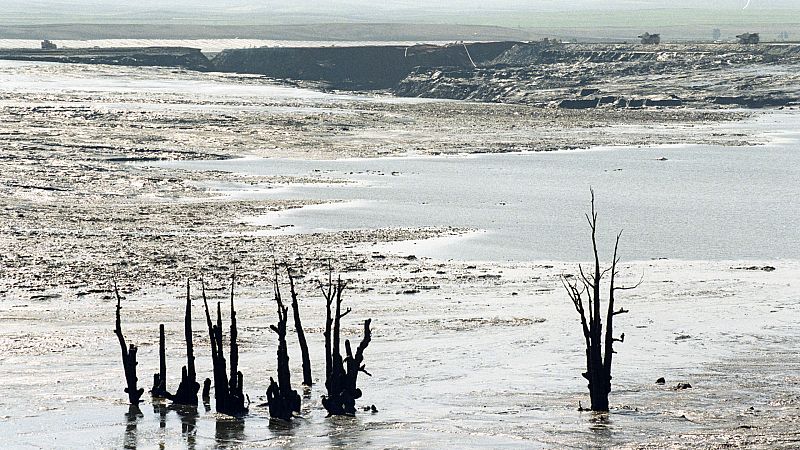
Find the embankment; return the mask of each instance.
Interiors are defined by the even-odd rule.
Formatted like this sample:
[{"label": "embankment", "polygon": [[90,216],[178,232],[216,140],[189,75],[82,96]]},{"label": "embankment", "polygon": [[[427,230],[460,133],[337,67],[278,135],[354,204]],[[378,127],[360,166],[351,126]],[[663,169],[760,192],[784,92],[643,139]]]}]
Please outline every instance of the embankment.
[{"label": "embankment", "polygon": [[177,67],[201,71],[211,70],[212,66],[208,59],[199,49],[184,47],[140,47],[136,48],[89,48],[42,50],[34,49],[0,49],[0,60],[40,61],[64,63],[101,64],[133,66],[154,66]]},{"label": "embankment", "polygon": [[451,67],[469,68],[487,63],[514,46],[516,42],[493,42],[487,43],[454,44],[446,46],[420,45],[406,47],[402,46],[315,47],[295,48],[260,48],[224,50],[211,61],[218,71],[260,74],[274,78],[313,81],[320,82],[332,88],[349,89],[384,89],[394,87],[415,69],[422,68]]},{"label": "embankment", "polygon": [[524,104],[572,109],[613,108],[775,108],[800,106],[800,44],[773,44],[749,45],[698,43],[650,45],[628,44],[570,44],[544,40],[530,43],[508,41],[438,45],[323,47],[268,47],[224,50],[210,60],[197,49],[180,47],[108,48],[42,50],[0,50],[0,59],[12,59],[77,63],[180,67],[194,70],[257,74],[276,79],[300,81],[325,89],[360,90],[386,90],[398,96],[436,98]]},{"label": "embankment", "polygon": [[476,68],[468,67],[417,68],[391,90],[397,96],[440,98],[553,106],[567,109],[663,107],[716,107],[774,108],[800,106],[800,44],[737,45],[733,44],[675,44],[653,45],[619,44],[571,44],[544,41],[533,43],[519,43],[492,60]]}]

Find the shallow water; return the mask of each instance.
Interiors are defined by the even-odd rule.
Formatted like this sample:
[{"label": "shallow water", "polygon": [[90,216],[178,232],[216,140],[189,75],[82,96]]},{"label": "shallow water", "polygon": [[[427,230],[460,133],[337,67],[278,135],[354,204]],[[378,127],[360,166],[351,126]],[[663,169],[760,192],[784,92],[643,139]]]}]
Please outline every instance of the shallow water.
[{"label": "shallow water", "polygon": [[[112,330],[114,303],[97,299],[32,301],[10,298],[0,304],[4,324],[0,376],[4,381],[0,403],[0,435],[10,448],[52,447],[137,448],[265,448],[538,448],[646,446],[653,448],[704,446],[725,442],[770,448],[759,436],[785,441],[800,420],[797,413],[800,364],[795,350],[798,263],[784,263],[771,273],[731,270],[732,263],[658,261],[625,266],[622,280],[629,281],[646,272],[646,283],[618,300],[632,312],[618,319],[618,329],[628,335],[616,358],[611,416],[576,412],[578,402],[587,403],[585,381],[579,376],[583,359],[575,313],[558,286],[557,276],[575,266],[493,265],[489,272],[502,274],[502,282],[453,283],[416,295],[392,295],[368,273],[362,283],[377,290],[368,294],[352,291],[345,302],[355,310],[346,320],[346,336],[357,336],[359,319],[373,317],[375,334],[364,359],[372,376],[360,380],[364,395],[358,405],[378,405],[378,414],[362,413],[354,419],[326,419],[319,400],[323,317],[318,314],[323,301],[303,282],[302,311],[309,334],[316,385],[304,403],[303,416],[290,429],[270,425],[266,409],[258,407],[275,366],[274,336],[266,327],[275,321],[271,309],[264,306],[268,293],[243,292],[238,301],[241,348],[240,368],[254,405],[245,422],[236,422],[200,408],[197,417],[143,403],[140,416],[128,413],[117,346]],[[125,303],[123,328],[129,341],[140,343],[140,384],[146,386],[157,365],[156,324],[166,323],[169,387],[175,389],[183,360],[181,294],[154,290],[135,294]],[[210,374],[208,348],[202,322],[196,321],[195,341],[199,376]],[[297,345],[289,342],[294,383],[300,379]],[[678,382],[690,382],[695,388],[683,392],[670,389]],[[660,375],[668,379],[667,387],[653,384]],[[195,320],[202,312],[195,302]],[[455,276],[465,270],[448,268]]]},{"label": "shallow water", "polygon": [[[587,258],[585,219],[591,186],[596,191],[601,231],[601,248],[607,251],[616,231],[624,230],[622,256],[627,259],[671,258],[697,260],[800,258],[800,182],[800,132],[788,132],[773,136],[771,144],[754,147],[667,146],[648,148],[611,148],[543,153],[503,154],[456,157],[421,157],[318,161],[279,159],[248,159],[217,161],[170,162],[162,165],[201,170],[222,170],[255,175],[319,175],[354,182],[344,184],[291,186],[272,189],[231,185],[215,187],[223,193],[251,198],[275,198],[343,200],[342,204],[310,207],[276,213],[254,219],[256,223],[280,226],[283,234],[367,228],[449,226],[473,228],[480,231],[448,245],[417,246],[419,254],[444,259],[500,261],[579,260]],[[786,131],[800,123],[795,114],[778,117]]]}]

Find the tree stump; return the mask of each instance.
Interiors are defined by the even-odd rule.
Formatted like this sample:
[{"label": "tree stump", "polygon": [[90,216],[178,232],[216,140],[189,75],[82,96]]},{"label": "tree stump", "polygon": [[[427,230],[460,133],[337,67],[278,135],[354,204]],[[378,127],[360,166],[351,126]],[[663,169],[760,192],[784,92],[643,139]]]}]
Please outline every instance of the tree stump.
[{"label": "tree stump", "polygon": [[114,286],[114,290],[117,302],[116,309],[116,326],[114,331],[119,341],[127,387],[123,390],[128,394],[130,405],[136,405],[141,401],[141,397],[144,392],[144,388],[137,388],[137,382],[136,367],[138,363],[136,358],[137,354],[137,347],[133,344],[127,345],[121,328],[121,300],[117,286],[115,281]]},{"label": "tree stump", "polygon": [[166,387],[166,367],[165,344],[165,329],[163,324],[159,324],[159,373],[154,374],[154,384],[150,391],[151,395],[155,398],[166,398],[169,394]]},{"label": "tree stump", "polygon": [[313,385],[311,366],[308,346],[301,320],[299,309],[298,298],[295,288],[294,281],[291,272],[291,268],[287,266],[287,274],[290,285],[290,292],[292,300],[292,308],[295,327],[301,352],[303,375],[303,385],[310,387]]},{"label": "tree stump", "polygon": [[196,379],[195,358],[193,348],[191,305],[190,282],[188,279],[187,284],[185,314],[185,321],[184,325],[187,360],[187,365],[182,367],[182,377],[178,389],[174,395],[168,394],[168,398],[176,404],[195,406],[199,403],[197,396],[200,386]]}]

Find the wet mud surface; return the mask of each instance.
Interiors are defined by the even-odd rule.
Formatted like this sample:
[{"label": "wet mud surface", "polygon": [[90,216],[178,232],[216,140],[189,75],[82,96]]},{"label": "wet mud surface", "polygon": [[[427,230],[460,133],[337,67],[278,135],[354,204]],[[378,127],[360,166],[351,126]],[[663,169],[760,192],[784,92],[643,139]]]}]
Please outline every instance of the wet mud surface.
[{"label": "wet mud surface", "polygon": [[[310,268],[300,283],[301,307],[310,346],[316,384],[303,401],[302,418],[289,428],[272,425],[262,404],[268,378],[275,371],[274,338],[267,327],[274,322],[268,283],[240,289],[237,310],[244,388],[254,402],[245,421],[235,421],[204,410],[186,413],[144,402],[140,415],[130,415],[124,401],[122,369],[112,329],[114,302],[100,294],[34,300],[8,295],[0,305],[2,327],[0,376],[4,381],[1,420],[9,446],[39,445],[117,447],[127,442],[139,446],[261,448],[265,447],[350,448],[373,446],[388,448],[464,448],[615,448],[648,449],[683,448],[794,448],[797,444],[799,361],[793,346],[797,335],[792,318],[797,314],[797,264],[784,262],[769,274],[736,269],[726,262],[658,261],[624,264],[621,280],[632,283],[645,273],[645,284],[617,300],[632,312],[618,321],[617,328],[627,336],[616,357],[610,415],[577,412],[589,400],[581,374],[582,344],[576,313],[559,287],[558,275],[578,270],[575,264],[464,264],[408,259],[402,268],[344,274],[353,282],[346,303],[353,308],[342,333],[357,337],[359,320],[372,316],[374,333],[365,361],[372,376],[359,381],[364,393],[359,405],[377,405],[378,413],[361,413],[354,419],[326,419],[320,403],[324,301],[313,284],[324,273]],[[157,324],[166,324],[169,388],[177,385],[182,357],[182,294],[180,286],[153,287],[125,294],[122,324],[129,340],[140,344],[140,381],[144,386],[158,367]],[[199,330],[195,335],[198,374],[210,375],[208,338]],[[298,348],[293,340],[289,346],[294,383],[301,379]],[[210,283],[212,301],[226,299],[223,280]],[[440,288],[404,294],[398,292],[433,284]],[[678,383],[691,383],[691,389],[675,390]],[[195,301],[195,319],[203,311]],[[666,377],[666,385],[655,384],[658,377]]]},{"label": "wet mud surface", "polygon": [[[493,263],[440,261],[390,249],[393,242],[462,235],[472,230],[461,228],[368,229],[282,235],[247,218],[317,202],[313,201],[246,198],[226,193],[226,186],[276,189],[291,183],[341,183],[322,172],[302,177],[269,177],[146,166],[147,161],[277,156],[313,159],[574,149],[602,145],[642,145],[668,143],[753,144],[764,139],[735,126],[753,113],[737,111],[675,110],[565,111],[553,108],[331,94],[294,89],[258,78],[145,69],[2,62],[0,66],[0,214],[0,299],[0,434],[10,446],[176,447],[442,448],[458,443],[463,448],[530,447],[717,448],[723,447],[792,448],[797,446],[799,360],[795,350],[799,268],[796,261],[649,261],[626,264],[622,276],[626,282],[647,274],[644,285],[618,301],[631,311],[618,326],[629,336],[616,359],[612,413],[602,417],[577,411],[579,401],[587,402],[577,317],[560,287],[558,275],[577,271],[574,263]],[[373,378],[364,377],[362,405],[377,405],[379,412],[341,420],[325,419],[319,399],[323,389],[317,383],[303,407],[304,418],[290,429],[271,426],[265,409],[255,408],[244,423],[201,410],[197,415],[143,403],[140,414],[124,404],[122,369],[114,335],[110,280],[116,278],[124,291],[123,327],[129,340],[140,344],[140,381],[144,386],[157,365],[157,323],[167,324],[170,388],[176,387],[182,355],[182,282],[204,274],[213,299],[222,299],[225,279],[235,261],[241,278],[239,312],[241,359],[246,391],[257,405],[274,369],[274,338],[267,328],[274,320],[268,280],[273,257],[300,269],[302,304],[317,379],[322,362],[322,302],[313,283],[330,261],[352,284],[346,335],[358,334],[358,320],[372,316],[376,332],[365,359]],[[206,335],[197,332],[198,373],[210,373]],[[290,343],[294,382],[300,381],[297,348]],[[678,382],[691,382],[693,389],[672,390]],[[771,266],[775,271],[738,269]],[[654,385],[663,375],[668,385]]]},{"label": "wet mud surface", "polygon": [[240,218],[303,205],[310,202],[234,199],[214,192],[207,184],[243,183],[268,189],[291,183],[333,183],[321,173],[307,177],[248,177],[222,172],[190,172],[128,163],[159,160],[228,158],[242,155],[328,158],[552,150],[607,145],[641,145],[651,143],[697,143],[742,144],[757,140],[734,128],[718,129],[717,124],[746,117],[746,113],[693,110],[670,111],[574,112],[521,106],[443,101],[402,100],[385,97],[328,94],[280,86],[258,78],[174,71],[166,69],[4,62],[0,74],[7,82],[0,94],[0,148],[0,203],[3,213],[2,291],[17,287],[38,292],[65,284],[94,290],[107,282],[110,271],[138,284],[165,284],[200,268],[213,269],[226,261],[239,260],[245,268],[278,256],[314,253],[313,245],[324,254],[348,259],[343,266],[357,266],[366,256],[337,249],[356,243],[410,239],[465,230],[368,230],[280,238],[265,237]]}]

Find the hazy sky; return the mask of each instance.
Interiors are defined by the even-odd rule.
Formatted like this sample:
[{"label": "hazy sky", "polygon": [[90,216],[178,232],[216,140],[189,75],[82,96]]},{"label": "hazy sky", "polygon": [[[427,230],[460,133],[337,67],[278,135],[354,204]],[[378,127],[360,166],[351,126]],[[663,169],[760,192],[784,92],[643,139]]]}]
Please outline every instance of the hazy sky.
[{"label": "hazy sky", "polygon": [[[639,9],[662,8],[719,8],[723,9],[742,8],[747,4],[747,0],[571,0],[530,0],[526,1],[512,0],[450,0],[439,2],[432,2],[428,0],[386,0],[382,1],[366,0],[168,0],[2,0],[3,5],[25,6],[36,9],[43,8],[72,9],[79,13],[77,5],[91,5],[133,10],[150,9],[169,10],[190,8],[196,12],[200,7],[227,11],[247,9],[267,10],[271,9],[286,10],[295,10],[300,9],[312,11],[324,10],[361,11],[366,13],[384,10],[412,9],[421,10],[438,10],[449,9],[457,12],[461,10],[465,12],[477,9],[500,10],[569,10],[592,9]],[[750,0],[750,8],[797,8],[800,0]]]},{"label": "hazy sky", "polygon": [[[696,9],[724,11],[728,14],[767,13],[771,10],[788,9],[800,10],[800,0],[749,0],[748,10],[743,10],[748,0],[467,0],[448,0],[436,2],[429,0],[158,0],[0,0],[0,24],[49,23],[131,23],[166,22],[244,24],[316,23],[325,22],[400,22],[509,24],[516,17],[530,17],[538,12],[559,13],[604,10],[608,15],[616,11],[643,10],[681,10]],[[769,21],[783,22],[783,16],[773,14]]]}]

